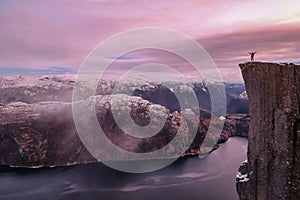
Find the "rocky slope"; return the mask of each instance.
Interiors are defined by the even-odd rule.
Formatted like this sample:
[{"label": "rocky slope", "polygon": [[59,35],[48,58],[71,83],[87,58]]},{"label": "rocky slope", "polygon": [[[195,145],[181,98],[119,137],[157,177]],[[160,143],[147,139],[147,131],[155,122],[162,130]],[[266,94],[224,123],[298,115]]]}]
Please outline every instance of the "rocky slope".
[{"label": "rocky slope", "polygon": [[[247,137],[250,117],[246,114],[221,116],[221,119],[214,117],[217,125],[224,125],[222,132],[216,127],[211,126],[211,114],[204,109],[210,109],[210,99],[209,92],[204,83],[189,83],[167,82],[168,87],[158,83],[151,83],[141,84],[137,82],[127,83],[118,83],[107,80],[102,80],[98,84],[95,96],[74,103],[87,106],[83,109],[89,109],[89,105],[95,100],[97,119],[110,141],[126,151],[139,153],[152,152],[165,146],[174,138],[177,131],[182,139],[178,144],[178,148],[171,147],[175,156],[175,150],[184,145],[191,136],[190,131],[196,129],[197,133],[189,148],[184,152],[177,152],[180,156],[197,154],[211,151],[212,147],[217,148],[218,144],[226,141],[228,137],[235,136]],[[29,167],[46,166],[67,165],[79,163],[96,162],[95,158],[86,150],[79,137],[74,122],[72,110],[72,94],[76,76],[71,75],[21,76],[0,77],[0,164],[15,166],[25,166]],[[117,107],[129,109],[134,122],[142,126],[148,125],[150,121],[149,108],[156,108],[154,123],[158,126],[160,117],[167,115],[167,121],[160,133],[147,139],[138,139],[123,133],[122,128],[132,132],[131,127],[126,125],[128,116],[122,118],[125,127],[120,128],[115,121],[112,113],[117,111]],[[241,95],[244,91],[244,86],[240,84],[226,84],[226,98],[235,104],[229,103],[229,107],[237,107],[243,101],[242,108],[247,108],[247,98]],[[201,108],[186,109],[190,106],[185,104],[181,109],[173,91],[186,98],[195,92]],[[84,91],[90,89],[90,80],[88,79],[77,84]],[[116,160],[120,158],[106,152],[103,156],[107,160]],[[109,106],[109,97],[114,97],[118,105],[113,108]],[[206,134],[210,126],[215,134]],[[132,91],[132,97],[125,94]],[[163,157],[172,157],[170,155],[163,155]],[[181,123],[181,130],[177,129]],[[153,125],[153,129],[158,128]]]},{"label": "rocky slope", "polygon": [[300,198],[300,95],[300,67],[291,63],[289,64],[266,63],[260,62],[247,62],[239,65],[241,69],[249,99],[250,107],[251,121],[249,133],[248,158],[248,162],[244,162],[240,168],[237,177],[237,190],[241,200],[284,199],[296,200]]},{"label": "rocky slope", "polygon": [[[97,119],[103,130],[107,138],[113,143],[123,149],[130,152],[141,153],[153,152],[168,144],[175,137],[176,131],[180,138],[179,142],[170,145],[166,150],[166,155],[162,155],[161,159],[175,156],[192,155],[206,152],[212,150],[212,146],[217,145],[215,142],[221,143],[226,141],[228,137],[238,135],[243,136],[247,136],[249,120],[247,116],[243,117],[232,116],[228,115],[220,138],[220,132],[213,135],[206,136],[207,131],[211,121],[211,116],[209,112],[204,110],[200,110],[200,117],[195,115],[196,110],[185,109],[180,113],[176,111],[172,112],[163,106],[152,103],[139,97],[134,97],[122,94],[117,94],[113,95],[99,95],[82,101],[74,102],[74,104],[79,104],[85,109],[89,109],[89,105],[94,102]],[[0,164],[4,165],[29,167],[50,166],[70,165],[80,163],[96,162],[95,158],[90,154],[82,143],[78,135],[74,122],[72,112],[72,103],[68,102],[61,102],[50,101],[30,104],[19,102],[0,105]],[[162,118],[166,117],[166,121],[161,130],[154,136],[147,138],[136,138],[124,133],[115,121],[112,113],[120,113],[119,110],[130,110],[130,115],[134,122],[142,126],[148,124],[150,120],[150,115],[149,110],[154,107],[155,115],[151,117],[152,125],[154,130],[158,126]],[[119,155],[112,154],[108,151],[103,150],[100,154],[104,160],[112,160],[127,159]],[[189,148],[184,152],[176,151],[183,147],[191,139],[190,130],[196,129],[197,131],[195,138]],[[205,135],[207,140],[212,142],[210,147],[202,145]],[[130,131],[131,126],[127,127],[127,118],[122,118],[125,125],[124,128]],[[113,108],[110,103],[112,98],[119,104]],[[225,121],[217,119],[221,125]],[[151,157],[144,156],[145,159],[151,159]]]}]

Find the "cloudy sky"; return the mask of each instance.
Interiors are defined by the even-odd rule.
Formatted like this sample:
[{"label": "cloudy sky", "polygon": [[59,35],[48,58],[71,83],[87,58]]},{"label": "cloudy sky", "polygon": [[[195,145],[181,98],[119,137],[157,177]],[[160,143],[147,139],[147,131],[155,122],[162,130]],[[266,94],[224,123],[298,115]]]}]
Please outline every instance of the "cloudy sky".
[{"label": "cloudy sky", "polygon": [[[171,1],[127,0],[19,0],[0,0],[0,74],[55,73],[76,72],[90,51],[98,44],[114,34],[135,28],[148,27],[157,27],[173,29],[189,36],[203,46],[215,62],[220,70],[224,80],[229,81],[242,81],[237,63],[250,59],[247,51],[257,51],[256,60],[300,60],[300,0],[258,0],[254,1],[244,0],[177,0]],[[134,62],[137,59],[146,59],[150,55],[156,55],[152,52],[144,51],[137,55],[132,55],[122,58],[118,67],[122,68],[122,61],[128,65],[130,61]],[[112,54],[110,59],[115,58]]]}]

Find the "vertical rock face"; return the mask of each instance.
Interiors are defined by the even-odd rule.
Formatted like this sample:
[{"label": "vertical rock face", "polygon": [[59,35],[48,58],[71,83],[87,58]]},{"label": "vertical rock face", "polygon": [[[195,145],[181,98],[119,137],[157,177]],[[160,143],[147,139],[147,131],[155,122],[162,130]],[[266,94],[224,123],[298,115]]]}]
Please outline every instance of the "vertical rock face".
[{"label": "vertical rock face", "polygon": [[299,115],[300,111],[300,66],[292,64],[263,63],[261,62],[248,62],[239,65],[241,69],[249,99],[251,120],[250,128],[248,138],[249,138],[248,153],[248,162],[242,163],[237,176],[237,190],[241,199],[291,199],[293,200],[300,199],[300,120]]}]

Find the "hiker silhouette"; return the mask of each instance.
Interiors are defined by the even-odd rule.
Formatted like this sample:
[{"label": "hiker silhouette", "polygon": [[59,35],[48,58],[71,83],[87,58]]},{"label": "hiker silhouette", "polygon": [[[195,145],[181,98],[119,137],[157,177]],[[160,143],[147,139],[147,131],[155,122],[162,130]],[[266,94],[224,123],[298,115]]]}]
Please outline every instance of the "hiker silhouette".
[{"label": "hiker silhouette", "polygon": [[251,59],[251,61],[254,61],[254,55],[257,53],[255,52],[249,52]]}]

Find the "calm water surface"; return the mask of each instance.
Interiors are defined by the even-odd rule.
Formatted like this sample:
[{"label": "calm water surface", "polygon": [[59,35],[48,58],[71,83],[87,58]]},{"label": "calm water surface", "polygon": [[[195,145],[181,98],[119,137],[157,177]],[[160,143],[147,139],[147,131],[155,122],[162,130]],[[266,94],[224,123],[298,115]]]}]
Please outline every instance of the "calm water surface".
[{"label": "calm water surface", "polygon": [[100,163],[48,169],[33,169],[3,170],[0,173],[0,200],[18,200],[22,199],[31,200],[85,200],[102,199],[109,200],[113,199],[122,200],[139,200],[166,199],[179,200],[183,199],[190,200],[233,200],[238,199],[235,189],[235,176],[240,163],[246,159],[247,143],[246,139],[236,137],[230,139],[218,149],[202,160],[196,157],[181,158],[169,166],[161,170],[154,172],[142,174],[131,174],[117,171],[109,168]]}]

